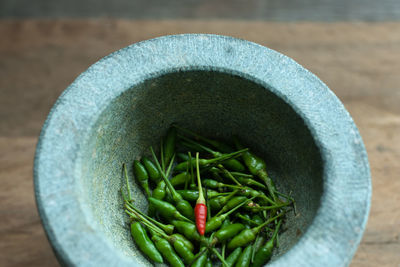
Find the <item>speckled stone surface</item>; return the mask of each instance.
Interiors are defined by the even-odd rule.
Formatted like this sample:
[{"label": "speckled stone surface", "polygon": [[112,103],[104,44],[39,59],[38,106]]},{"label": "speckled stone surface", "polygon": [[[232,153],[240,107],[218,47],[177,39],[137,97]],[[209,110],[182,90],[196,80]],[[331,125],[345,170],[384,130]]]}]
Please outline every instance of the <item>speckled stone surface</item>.
[{"label": "speckled stone surface", "polygon": [[[122,213],[119,189],[122,185],[121,164],[135,159],[148,152],[149,145],[155,145],[173,121],[208,136],[227,139],[236,134],[250,147],[266,159],[272,177],[281,191],[286,192],[292,191],[297,203],[299,215],[290,214],[281,238],[281,246],[274,256],[271,266],[344,266],[348,265],[359,243],[368,217],[371,189],[368,160],[361,138],[350,116],[338,99],[319,79],[289,58],[265,47],[246,41],[224,36],[189,34],[163,37],[138,43],[116,52],[94,64],[67,89],[54,106],[42,130],[37,149],[34,172],[37,204],[46,232],[62,265],[101,266],[141,266],[150,264],[136,249],[129,235],[126,216]],[[134,194],[141,208],[146,209],[144,197],[133,182]]]}]

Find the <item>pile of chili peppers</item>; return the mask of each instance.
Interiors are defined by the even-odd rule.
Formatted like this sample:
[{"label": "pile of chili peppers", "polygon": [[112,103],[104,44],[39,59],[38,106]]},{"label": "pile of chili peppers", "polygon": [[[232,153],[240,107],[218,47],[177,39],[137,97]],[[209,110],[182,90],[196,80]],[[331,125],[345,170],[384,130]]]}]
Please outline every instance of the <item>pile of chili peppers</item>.
[{"label": "pile of chili peppers", "polygon": [[218,264],[225,266],[261,266],[268,262],[275,247],[279,246],[279,231],[286,214],[293,206],[295,212],[295,203],[293,198],[277,191],[273,182],[266,172],[266,162],[241,145],[237,138],[233,140],[237,150],[224,143],[203,137],[189,130],[173,125],[161,143],[159,159],[151,146],[150,150],[152,159],[144,156],[133,162],[133,174],[148,198],[148,209],[146,213],[137,208],[132,197],[126,164],[123,165],[127,194],[122,190],[125,211],[130,217],[131,235],[138,248],[151,260],[157,263],[167,262],[172,267],[187,266],[212,266]]}]

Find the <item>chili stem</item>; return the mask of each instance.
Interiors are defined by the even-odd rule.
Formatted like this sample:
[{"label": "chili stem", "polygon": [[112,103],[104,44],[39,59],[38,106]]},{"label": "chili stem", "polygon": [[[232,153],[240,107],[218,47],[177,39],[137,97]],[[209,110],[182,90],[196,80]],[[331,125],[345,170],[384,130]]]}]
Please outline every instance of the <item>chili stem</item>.
[{"label": "chili stem", "polygon": [[232,148],[231,148],[225,144],[214,140],[211,140],[193,132],[187,129],[182,128],[179,126],[175,124],[172,125],[172,126],[185,133],[195,137],[196,138],[208,144],[209,144],[218,149],[222,152],[228,152],[232,151]]},{"label": "chili stem", "polygon": [[[150,147],[151,152],[153,157],[155,161],[156,166],[160,172],[162,176],[162,177],[174,199],[175,201],[176,199],[176,197],[180,197],[180,196],[172,185],[168,178],[162,169],[155,155],[154,151],[152,147]],[[168,167],[168,170],[172,168],[173,162],[174,162],[175,154],[172,157]]]},{"label": "chili stem", "polygon": [[223,192],[217,193],[209,198],[212,199],[216,197],[222,196],[226,196],[232,193],[233,192],[235,192],[234,191],[230,192]]},{"label": "chili stem", "polygon": [[[184,190],[187,190],[188,186],[188,179],[185,179]],[[191,168],[191,164],[190,164],[187,166],[186,173],[189,173],[189,169]]]},{"label": "chili stem", "polygon": [[207,220],[210,220],[211,218],[211,210],[209,201],[207,187],[205,187],[206,202],[207,210]]},{"label": "chili stem", "polygon": [[251,219],[250,219],[246,217],[241,214],[237,213],[239,214],[236,214],[237,217],[256,226],[259,226],[260,224]]},{"label": "chili stem", "polygon": [[197,180],[198,184],[199,196],[197,202],[198,203],[206,204],[205,203],[205,201],[203,193],[202,185],[201,183],[199,163],[199,154],[197,151],[196,156],[196,164]]},{"label": "chili stem", "polygon": [[214,146],[214,141],[204,137],[189,130],[181,127],[175,124],[172,125],[172,126],[185,133],[195,137],[196,138]]},{"label": "chili stem", "polygon": [[208,164],[210,164],[216,162],[221,162],[232,158],[239,157],[241,153],[242,153],[249,150],[247,149],[249,148],[245,148],[228,154],[223,154],[222,156],[214,158],[208,160]]},{"label": "chili stem", "polygon": [[161,139],[160,155],[161,161],[162,170],[165,171],[165,162],[163,148],[163,140]]},{"label": "chili stem", "polygon": [[[129,207],[132,209],[137,213],[148,220],[153,223],[159,227],[166,226],[164,225],[160,222],[154,219],[141,211],[135,207],[130,203],[126,203],[128,206]],[[163,226],[160,226],[161,225]]]},{"label": "chili stem", "polygon": [[234,176],[238,176],[246,178],[254,178],[254,177],[253,175],[239,172],[229,172]]},{"label": "chili stem", "polygon": [[253,200],[256,197],[252,197],[252,198],[244,200],[244,201],[237,206],[235,207],[229,211],[221,215],[218,216],[229,216],[230,214],[238,209],[244,205],[249,201]]},{"label": "chili stem", "polygon": [[142,222],[145,226],[161,235],[166,236],[167,236],[162,229],[160,229],[154,225],[145,220],[136,213],[133,213],[128,210],[125,210],[125,211],[129,216],[134,217],[136,216],[137,217],[140,219],[141,219],[141,224]]},{"label": "chili stem", "polygon": [[293,197],[292,198],[289,193],[289,196],[284,194],[280,192],[275,190],[275,192],[276,194],[281,196],[292,201],[294,210],[294,213],[296,216],[297,212],[296,203]]},{"label": "chili stem", "polygon": [[193,165],[191,152],[188,152],[190,163],[191,180],[191,184],[195,184],[194,180],[194,176]]},{"label": "chili stem", "polygon": [[279,221],[273,234],[272,239],[272,240],[276,238],[278,236],[278,232],[282,222],[282,219],[280,220]]},{"label": "chili stem", "polygon": [[234,177],[229,171],[224,168],[222,164],[218,164],[217,167],[225,173],[233,182],[237,184],[237,185],[242,187],[242,184],[235,179],[237,178],[234,178]]},{"label": "chili stem", "polygon": [[276,209],[290,205],[293,202],[289,202],[287,203],[286,203],[279,205],[264,206],[256,207],[247,207],[250,209],[258,210],[262,211],[267,210]]},{"label": "chili stem", "polygon": [[198,150],[202,150],[211,154],[212,156],[217,157],[222,155],[223,153],[212,150],[212,149],[201,144],[182,135],[178,135],[180,138],[184,140],[185,141],[180,143],[183,143],[181,144],[189,148]]},{"label": "chili stem", "polygon": [[258,232],[267,225],[272,222],[281,217],[286,213],[284,212],[281,213],[274,217],[269,219],[260,225],[256,227],[252,228],[255,232]]},{"label": "chili stem", "polygon": [[132,213],[140,219],[141,219],[142,222],[146,222],[152,226],[154,228],[160,231],[164,232],[163,230],[154,224],[152,223],[139,213],[134,210],[130,207],[126,205],[125,208],[126,208],[128,212]]},{"label": "chili stem", "polygon": [[188,266],[189,267],[191,267],[195,261],[203,255],[208,249],[209,248],[205,248],[196,255]]},{"label": "chili stem", "polygon": [[213,247],[214,248],[211,248],[212,251],[218,258],[222,263],[224,266],[229,267],[229,266],[219,252]]},{"label": "chili stem", "polygon": [[126,202],[130,202],[128,198],[122,190],[121,191],[122,197],[125,203]]}]

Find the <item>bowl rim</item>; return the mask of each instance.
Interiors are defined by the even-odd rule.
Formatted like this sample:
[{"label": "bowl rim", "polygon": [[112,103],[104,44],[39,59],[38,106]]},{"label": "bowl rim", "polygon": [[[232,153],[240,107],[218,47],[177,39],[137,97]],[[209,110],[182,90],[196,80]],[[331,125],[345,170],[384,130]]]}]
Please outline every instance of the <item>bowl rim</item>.
[{"label": "bowl rim", "polygon": [[183,34],[163,36],[134,44],[108,55],[91,66],[76,79],[61,95],[51,110],[42,128],[36,150],[34,165],[34,184],[37,207],[48,238],[59,260],[66,265],[102,266],[111,265],[136,265],[124,254],[110,255],[101,252],[111,250],[110,246],[91,226],[84,213],[85,208],[79,197],[75,179],[76,167],[79,162],[79,144],[89,133],[90,127],[108,103],[133,86],[153,77],[169,73],[173,70],[192,70],[221,71],[239,76],[262,85],[290,105],[304,121],[320,150],[324,165],[323,193],[320,206],[314,219],[299,241],[286,253],[269,265],[274,266],[348,266],[363,235],[370,209],[371,185],[369,165],[363,141],[352,119],[340,101],[328,87],[313,74],[288,57],[268,48],[252,42],[227,36],[208,34]]}]

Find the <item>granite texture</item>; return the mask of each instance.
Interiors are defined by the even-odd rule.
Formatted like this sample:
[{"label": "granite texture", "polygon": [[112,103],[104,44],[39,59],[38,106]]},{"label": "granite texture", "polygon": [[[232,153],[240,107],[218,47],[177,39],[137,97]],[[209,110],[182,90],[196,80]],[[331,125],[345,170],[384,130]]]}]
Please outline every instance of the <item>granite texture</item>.
[{"label": "granite texture", "polygon": [[[163,37],[135,44],[112,54],[96,63],[80,76],[62,95],[53,108],[43,128],[37,149],[34,172],[36,197],[40,214],[49,239],[63,265],[101,266],[119,266],[148,264],[132,243],[127,229],[126,218],[122,212],[119,191],[122,184],[121,173],[121,162],[130,162],[147,151],[148,146],[157,142],[173,121],[207,135],[228,138],[234,133],[267,160],[271,174],[280,189],[285,192],[292,191],[298,203],[299,215],[291,214],[286,224],[287,231],[281,236],[281,246],[270,266],[348,266],[362,235],[368,214],[371,190],[368,162],[363,143],[351,118],[337,98],[319,79],[290,59],[274,51],[247,41],[221,36],[195,34]],[[143,209],[145,207],[144,197],[135,186],[135,196]]]}]

